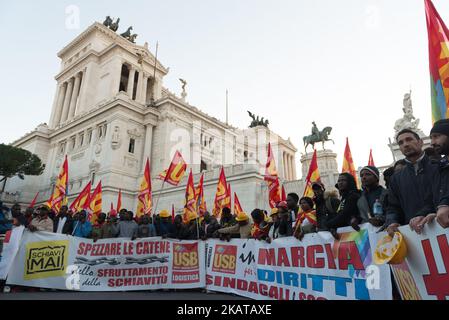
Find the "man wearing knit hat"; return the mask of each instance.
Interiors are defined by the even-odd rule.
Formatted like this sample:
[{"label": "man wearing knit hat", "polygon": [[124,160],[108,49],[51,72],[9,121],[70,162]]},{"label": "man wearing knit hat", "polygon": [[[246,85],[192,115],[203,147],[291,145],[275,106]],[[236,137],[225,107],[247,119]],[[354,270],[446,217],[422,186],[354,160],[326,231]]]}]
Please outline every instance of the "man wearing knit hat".
[{"label": "man wearing knit hat", "polygon": [[379,185],[379,170],[373,166],[364,166],[360,172],[360,174],[362,185],[362,193],[357,203],[360,214],[360,220],[357,224],[369,222],[376,226],[381,226],[385,221],[385,215],[384,200],[387,193],[386,189]]},{"label": "man wearing knit hat", "polygon": [[328,231],[326,223],[328,219],[332,219],[336,214],[337,211],[340,204],[340,200],[338,199],[338,195],[336,191],[326,191],[323,183],[319,182],[312,182],[312,188],[314,195],[313,200],[315,204],[316,213],[317,217],[317,231]]},{"label": "man wearing knit hat", "polygon": [[386,224],[389,235],[393,236],[395,232],[399,231],[398,227],[402,225],[409,224],[412,230],[419,231],[421,221],[430,213],[435,212],[432,193],[432,189],[434,174],[438,170],[438,166],[430,160],[423,150],[423,142],[417,133],[409,129],[403,129],[396,135],[396,140],[402,153],[405,157],[406,165],[403,169],[393,175],[391,179],[390,188],[388,195],[388,204],[386,216]]},{"label": "man wearing knit hat", "polygon": [[438,164],[439,169],[436,174],[433,180],[433,198],[437,213],[428,216],[420,222],[419,226],[421,231],[425,223],[432,221],[435,217],[440,225],[444,228],[449,228],[449,161],[448,157],[449,153],[449,119],[444,119],[436,122],[430,132],[431,144],[435,151],[441,156],[443,156],[440,160]]}]

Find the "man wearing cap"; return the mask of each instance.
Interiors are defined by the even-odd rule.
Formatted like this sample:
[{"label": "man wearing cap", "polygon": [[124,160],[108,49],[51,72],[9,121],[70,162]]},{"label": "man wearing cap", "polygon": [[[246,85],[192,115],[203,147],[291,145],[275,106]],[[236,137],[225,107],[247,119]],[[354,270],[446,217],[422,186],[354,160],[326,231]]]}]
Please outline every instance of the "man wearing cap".
[{"label": "man wearing cap", "polygon": [[249,219],[248,215],[244,212],[240,212],[235,219],[237,222],[237,224],[226,228],[222,228],[217,231],[221,235],[239,235],[239,238],[246,239],[250,238],[251,236],[251,224],[249,223]]},{"label": "man wearing cap", "polygon": [[379,170],[373,166],[364,166],[360,172],[360,174],[362,185],[362,192],[357,204],[360,214],[360,220],[358,224],[369,222],[376,226],[382,226],[385,221],[385,209],[384,204],[387,193],[386,189],[379,185]]},{"label": "man wearing cap", "polygon": [[436,214],[432,214],[418,222],[418,228],[417,232],[420,233],[425,223],[429,222],[437,218],[438,223],[444,228],[449,228],[449,161],[448,157],[449,153],[449,119],[444,119],[436,122],[430,132],[431,144],[436,153],[440,156],[438,163],[438,169],[433,179],[433,185],[432,187],[434,204],[436,208]]},{"label": "man wearing cap", "polygon": [[332,219],[336,214],[337,211],[340,204],[340,200],[338,199],[338,195],[336,191],[325,191],[325,186],[320,182],[315,182],[311,184],[314,195],[313,200],[315,204],[317,220],[317,231],[327,231],[328,229],[326,224],[328,219]]},{"label": "man wearing cap", "polygon": [[293,234],[293,226],[291,221],[291,217],[290,215],[291,211],[289,211],[290,207],[286,201],[282,201],[277,204],[279,224],[278,231],[278,238],[292,236]]},{"label": "man wearing cap", "polygon": [[199,225],[198,216],[197,214],[193,212],[189,212],[187,219],[187,223],[185,235],[182,239],[187,240],[196,240],[202,238],[204,236],[202,228]]},{"label": "man wearing cap", "polygon": [[53,232],[53,221],[48,217],[49,211],[48,207],[44,206],[38,210],[38,216],[32,220],[30,224],[28,225],[28,229],[33,232],[36,231],[42,231]]},{"label": "man wearing cap", "polygon": [[432,180],[436,171],[439,167],[430,160],[423,150],[423,142],[417,133],[409,129],[403,129],[396,135],[396,140],[402,153],[405,157],[406,165],[403,169],[397,172],[392,176],[390,184],[390,189],[388,193],[388,205],[386,215],[386,224],[389,235],[393,236],[395,232],[399,231],[398,227],[402,225],[409,224],[412,230],[418,230],[422,219],[430,213],[434,212],[434,208],[432,192]]},{"label": "man wearing cap", "polygon": [[206,211],[204,214],[202,225],[204,235],[203,237],[205,241],[208,238],[213,238],[216,231],[220,229],[220,226],[217,219],[213,216],[209,213],[211,212]]},{"label": "man wearing cap", "polygon": [[173,225],[171,221],[171,216],[168,210],[165,209],[160,211],[159,215],[159,219],[155,219],[155,224],[157,236],[165,237],[169,234],[174,232],[175,231]]}]

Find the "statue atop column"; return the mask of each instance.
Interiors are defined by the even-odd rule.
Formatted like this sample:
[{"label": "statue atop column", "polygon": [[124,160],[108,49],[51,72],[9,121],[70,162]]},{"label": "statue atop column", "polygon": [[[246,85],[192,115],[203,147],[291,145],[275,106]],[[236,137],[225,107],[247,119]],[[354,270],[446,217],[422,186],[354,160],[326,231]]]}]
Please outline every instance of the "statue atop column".
[{"label": "statue atop column", "polygon": [[419,122],[420,120],[415,118],[413,114],[412,102],[411,95],[411,91],[404,95],[403,103],[403,107],[402,109],[404,114],[402,118],[397,120],[394,125],[395,135],[399,132],[404,129],[410,129],[414,131],[420,135],[420,136],[424,136],[423,132],[418,128]]},{"label": "statue atop column", "polygon": [[269,122],[269,120],[264,120],[264,117],[262,117],[259,121],[259,116],[257,116],[249,111],[247,111],[249,115],[252,119],[252,121],[249,127],[250,128],[256,127],[259,126],[264,126],[268,128]]},{"label": "statue atop column", "polygon": [[183,79],[179,78],[179,79],[182,84],[182,91],[181,96],[184,101],[187,95],[187,93],[185,89],[187,84],[187,81]]},{"label": "statue atop column", "polygon": [[312,134],[308,136],[304,136],[303,139],[306,153],[307,151],[307,147],[312,144],[312,148],[314,148],[314,144],[318,142],[321,142],[324,150],[324,142],[328,141],[332,141],[335,144],[333,140],[328,137],[332,130],[332,127],[329,126],[324,128],[322,131],[319,130],[315,122],[313,120],[312,125]]}]

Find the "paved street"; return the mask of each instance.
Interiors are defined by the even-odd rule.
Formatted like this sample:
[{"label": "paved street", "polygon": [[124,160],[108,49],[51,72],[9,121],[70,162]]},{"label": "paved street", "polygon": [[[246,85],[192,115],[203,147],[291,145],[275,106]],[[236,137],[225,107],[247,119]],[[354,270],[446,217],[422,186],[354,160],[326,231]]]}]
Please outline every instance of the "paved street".
[{"label": "paved street", "polygon": [[199,291],[187,290],[180,290],[174,291],[172,290],[168,292],[162,291],[156,291],[152,292],[146,291],[120,292],[77,292],[67,291],[45,292],[30,292],[8,293],[0,293],[0,300],[204,300],[247,300],[246,298],[232,295],[231,294],[213,293],[203,293]]}]

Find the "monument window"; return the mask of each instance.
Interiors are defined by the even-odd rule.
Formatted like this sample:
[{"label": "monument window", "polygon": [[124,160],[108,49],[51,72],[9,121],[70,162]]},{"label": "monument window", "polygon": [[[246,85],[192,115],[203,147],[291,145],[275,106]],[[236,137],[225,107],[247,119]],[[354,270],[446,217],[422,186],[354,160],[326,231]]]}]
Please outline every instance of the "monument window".
[{"label": "monument window", "polygon": [[128,152],[130,153],[134,153],[135,145],[135,139],[131,138],[130,137]]},{"label": "monument window", "polygon": [[121,74],[119,88],[119,92],[122,91],[126,92],[127,90],[128,83],[129,79],[129,73],[130,71],[127,65],[124,64],[122,65]]},{"label": "monument window", "polygon": [[74,136],[70,138],[70,151],[74,150],[76,145],[76,137]]},{"label": "monument window", "polygon": [[244,151],[243,153],[244,157],[244,160],[247,161],[248,159],[248,151]]},{"label": "monument window", "polygon": [[65,141],[63,142],[61,142],[59,146],[59,154],[63,154],[65,153],[65,149],[66,143]]},{"label": "monument window", "polygon": [[90,144],[92,139],[92,129],[89,129],[87,133],[88,144]]},{"label": "monument window", "polygon": [[79,136],[79,146],[82,147],[84,143],[84,133],[80,133]]},{"label": "monument window", "polygon": [[200,172],[205,171],[207,171],[207,165],[205,161],[201,160],[200,168]]},{"label": "monument window", "polygon": [[134,86],[133,91],[132,100],[136,100],[138,79],[139,77],[139,72],[136,71],[134,77]]}]

